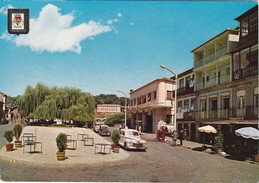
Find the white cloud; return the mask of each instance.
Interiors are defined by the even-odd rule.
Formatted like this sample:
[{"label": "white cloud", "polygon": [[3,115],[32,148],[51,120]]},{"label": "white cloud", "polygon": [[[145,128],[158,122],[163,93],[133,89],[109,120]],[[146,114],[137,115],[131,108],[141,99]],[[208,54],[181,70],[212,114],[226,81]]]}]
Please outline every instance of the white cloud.
[{"label": "white cloud", "polygon": [[0,8],[0,14],[7,15],[7,10],[10,9],[15,8],[11,5],[7,5],[9,6],[4,6]]},{"label": "white cloud", "polygon": [[111,19],[113,20],[108,20],[107,23],[108,25],[112,25],[114,23],[119,21],[119,19]]},{"label": "white cloud", "polygon": [[134,22],[130,22],[130,25],[133,26],[135,25]]},{"label": "white cloud", "polygon": [[100,23],[92,20],[87,23],[83,23],[72,27],[72,23],[75,18],[73,14],[61,15],[59,8],[51,4],[49,4],[42,8],[38,18],[34,19],[30,19],[30,30],[29,34],[17,36],[13,40],[17,46],[26,46],[30,47],[34,51],[38,51],[61,52],[70,51],[78,53],[81,53],[81,47],[80,43],[87,39],[91,39],[96,36],[113,30],[113,27],[109,25],[103,25]]},{"label": "white cloud", "polygon": [[123,16],[122,13],[117,13],[118,18],[119,17],[122,17]]},{"label": "white cloud", "polygon": [[12,34],[7,33],[7,31],[5,32],[1,35],[0,39],[4,39],[8,41],[12,40],[13,36]]}]

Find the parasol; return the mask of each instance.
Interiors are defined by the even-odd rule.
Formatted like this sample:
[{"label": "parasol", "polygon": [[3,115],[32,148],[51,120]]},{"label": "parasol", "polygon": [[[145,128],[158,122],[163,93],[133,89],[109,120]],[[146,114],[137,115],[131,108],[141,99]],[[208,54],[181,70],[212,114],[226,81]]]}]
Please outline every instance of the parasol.
[{"label": "parasol", "polygon": [[207,125],[205,126],[199,127],[198,130],[199,132],[212,133],[217,133],[217,130],[213,127],[209,125]]},{"label": "parasol", "polygon": [[245,138],[251,138],[255,140],[259,140],[259,130],[256,129],[252,127],[245,127],[243,128],[237,129],[235,132],[235,133],[237,136],[241,136]]}]

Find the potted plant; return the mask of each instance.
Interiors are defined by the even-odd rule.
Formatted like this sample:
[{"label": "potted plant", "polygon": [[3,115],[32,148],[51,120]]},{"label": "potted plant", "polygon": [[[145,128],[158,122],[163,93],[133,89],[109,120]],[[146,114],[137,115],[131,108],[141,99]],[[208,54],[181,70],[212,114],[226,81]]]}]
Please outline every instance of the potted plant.
[{"label": "potted plant", "polygon": [[15,145],[16,149],[17,148],[21,147],[22,142],[20,141],[20,137],[22,133],[22,125],[18,124],[16,125],[15,125],[13,130],[15,138],[16,138]]},{"label": "potted plant", "polygon": [[13,140],[14,132],[11,130],[7,130],[4,132],[4,136],[9,143],[7,144],[6,145],[6,151],[13,151],[13,144],[11,143]]},{"label": "potted plant", "polygon": [[112,147],[112,151],[116,153],[119,153],[119,148],[118,144],[120,139],[120,134],[118,130],[117,130],[113,131],[113,132],[111,136],[111,138],[113,142]]},{"label": "potted plant", "polygon": [[215,135],[214,142],[214,146],[213,144],[214,149],[218,152],[220,152],[223,148],[224,137],[222,133],[220,132],[216,137]]},{"label": "potted plant", "polygon": [[65,160],[65,151],[67,147],[67,135],[63,133],[59,133],[56,138],[56,142],[58,150],[57,155],[57,160],[62,161],[60,160]]}]

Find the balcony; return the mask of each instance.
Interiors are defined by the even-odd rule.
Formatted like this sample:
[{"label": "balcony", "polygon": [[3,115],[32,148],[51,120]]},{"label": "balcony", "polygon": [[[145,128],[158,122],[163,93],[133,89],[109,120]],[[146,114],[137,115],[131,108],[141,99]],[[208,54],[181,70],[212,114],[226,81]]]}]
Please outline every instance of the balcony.
[{"label": "balcony", "polygon": [[203,111],[199,111],[195,112],[196,120],[200,121],[209,120],[207,121],[220,120],[224,120],[232,118],[249,119],[258,119],[259,111],[258,113],[258,108],[257,108],[253,106],[247,106],[246,108],[240,109],[232,108],[234,109],[225,109],[215,110]]},{"label": "balcony", "polygon": [[188,94],[194,92],[194,87],[190,87],[188,86],[186,87],[185,87],[177,89],[177,95],[183,95]]}]

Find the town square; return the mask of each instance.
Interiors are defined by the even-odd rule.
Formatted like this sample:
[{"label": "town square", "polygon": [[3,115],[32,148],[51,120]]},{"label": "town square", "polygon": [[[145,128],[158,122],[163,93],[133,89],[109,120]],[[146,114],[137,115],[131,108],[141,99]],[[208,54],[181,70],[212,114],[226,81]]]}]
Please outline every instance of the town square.
[{"label": "town square", "polygon": [[0,1],[0,44],[2,49],[0,56],[2,67],[0,85],[0,181],[83,182],[250,182],[259,182],[259,118],[258,53],[258,6],[256,2],[250,1],[229,2],[193,1],[182,2],[178,1],[43,1]]}]

